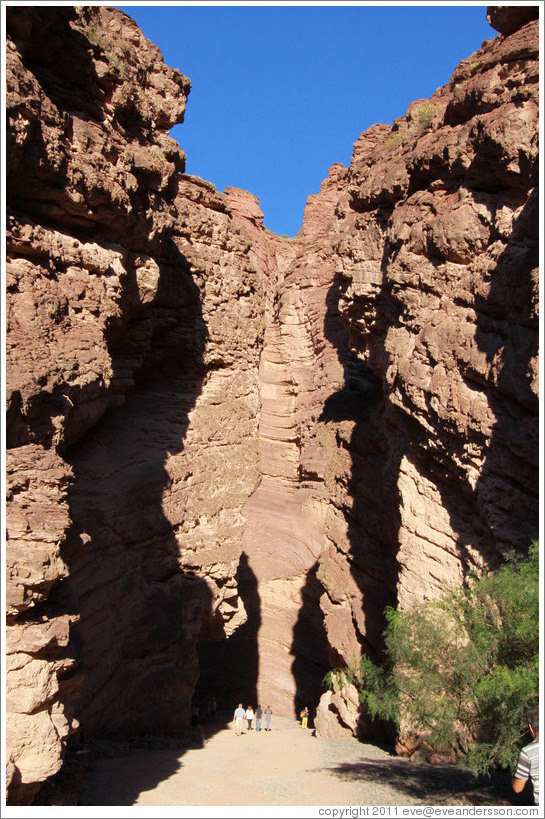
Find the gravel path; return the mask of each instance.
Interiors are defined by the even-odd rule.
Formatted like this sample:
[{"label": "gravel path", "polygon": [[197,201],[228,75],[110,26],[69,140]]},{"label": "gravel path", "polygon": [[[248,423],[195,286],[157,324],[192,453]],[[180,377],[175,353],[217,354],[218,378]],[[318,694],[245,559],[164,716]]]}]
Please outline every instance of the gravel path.
[{"label": "gravel path", "polygon": [[205,742],[202,748],[176,749],[140,749],[127,756],[90,759],[78,805],[98,806],[320,806],[511,805],[507,782],[490,780],[480,784],[465,770],[453,767],[416,764],[393,756],[376,746],[361,743],[354,739],[326,739],[313,737],[313,731],[302,729],[296,720],[275,717],[270,732],[251,731],[237,738],[231,724],[204,727]]}]

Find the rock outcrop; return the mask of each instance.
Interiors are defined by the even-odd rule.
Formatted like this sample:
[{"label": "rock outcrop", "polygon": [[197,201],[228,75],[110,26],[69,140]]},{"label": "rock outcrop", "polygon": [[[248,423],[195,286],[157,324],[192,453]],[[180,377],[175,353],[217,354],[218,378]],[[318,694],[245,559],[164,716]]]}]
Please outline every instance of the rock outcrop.
[{"label": "rock outcrop", "polygon": [[348,555],[337,546],[321,558],[319,575],[353,578],[360,592],[347,607],[346,585],[338,581],[336,592],[326,594],[321,608],[351,608],[335,638],[326,616],[328,643],[347,642],[347,632],[380,651],[376,630],[367,620],[381,612],[380,604],[388,594],[390,604],[403,608],[437,596],[449,584],[461,581],[467,569],[495,568],[509,549],[523,551],[537,534],[538,406],[538,265],[537,21],[527,23],[508,36],[491,40],[456,68],[449,84],[427,100],[417,100],[391,128],[375,125],[359,138],[345,180],[350,203],[339,200],[336,254],[339,276],[333,285],[367,389],[376,384],[375,399],[360,402],[349,437],[336,422],[329,431],[330,447],[336,434],[340,451],[348,451],[352,461],[348,481],[349,515],[340,506],[335,519],[347,528]]},{"label": "rock outcrop", "polygon": [[213,693],[226,708],[241,697],[291,716],[304,704],[316,708],[316,733],[373,735],[351,690],[321,693],[326,670],[354,662],[363,651],[381,656],[384,607],[432,599],[471,569],[496,568],[510,548],[523,553],[538,530],[538,130],[538,24],[534,15],[489,8],[489,21],[501,33],[457,67],[448,85],[412,105],[392,126],[374,125],[355,142],[351,166],[333,165],[318,194],[309,197],[300,233],[291,240],[267,232],[256,196],[231,187],[221,194],[209,183],[185,173],[185,154],[167,131],[183,118],[190,80],[164,65],[160,52],[125,13],[99,7],[12,7],[7,10],[7,486],[7,646],[8,799],[13,804],[30,804],[43,781],[59,770],[70,737],[180,732],[188,728],[191,697]]},{"label": "rock outcrop", "polygon": [[183,176],[185,155],[166,131],[183,117],[190,80],[164,65],[158,49],[145,39],[131,18],[109,7],[82,9],[12,8],[9,15],[8,68],[9,161],[7,183],[9,208],[7,248],[8,650],[9,794],[15,804],[31,800],[40,782],[60,768],[68,733],[79,729],[80,737],[180,730],[189,724],[189,706],[198,675],[197,635],[224,637],[247,619],[235,580],[241,555],[242,506],[258,482],[257,420],[258,368],[268,284],[252,262],[249,236],[233,222],[227,198],[197,178]]},{"label": "rock outcrop", "polygon": [[[261,484],[247,505],[246,553],[257,577],[261,611],[258,639],[259,696],[279,708],[318,702],[321,678],[328,667],[354,663],[363,649],[380,657],[385,605],[405,607],[439,596],[449,584],[461,582],[467,570],[495,569],[511,548],[523,552],[537,535],[538,399],[537,22],[530,21],[507,37],[489,41],[455,70],[450,83],[427,100],[418,100],[392,126],[374,125],[356,142],[351,167],[333,166],[319,194],[309,198],[299,239],[302,244],[279,286],[276,314],[267,329],[261,364]],[[334,694],[330,707],[340,724],[361,732],[367,729]],[[317,732],[330,732],[322,703],[316,720]]]}]

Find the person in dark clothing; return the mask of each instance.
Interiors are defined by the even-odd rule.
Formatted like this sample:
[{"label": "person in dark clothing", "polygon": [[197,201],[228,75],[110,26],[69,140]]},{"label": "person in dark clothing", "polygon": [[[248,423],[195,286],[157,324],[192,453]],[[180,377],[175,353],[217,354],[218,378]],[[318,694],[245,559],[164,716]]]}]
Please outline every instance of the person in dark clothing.
[{"label": "person in dark clothing", "polygon": [[258,705],[255,712],[256,726],[256,731],[260,732],[261,728],[261,724],[263,712],[261,707],[262,706]]}]

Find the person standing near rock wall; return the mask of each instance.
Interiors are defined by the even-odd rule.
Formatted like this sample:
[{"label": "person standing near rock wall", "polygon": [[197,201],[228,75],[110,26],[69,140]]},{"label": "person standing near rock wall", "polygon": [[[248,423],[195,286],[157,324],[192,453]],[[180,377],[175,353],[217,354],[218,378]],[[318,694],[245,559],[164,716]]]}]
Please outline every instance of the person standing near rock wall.
[{"label": "person standing near rock wall", "polygon": [[305,706],[303,710],[302,710],[300,714],[301,720],[301,727],[303,728],[307,728],[308,726],[308,721],[309,711],[307,706]]},{"label": "person standing near rock wall", "polygon": [[252,721],[254,717],[254,715],[253,708],[249,705],[246,710],[246,714],[245,714],[247,722],[248,731],[252,731]]},{"label": "person standing near rock wall", "polygon": [[262,708],[259,704],[256,709],[255,715],[256,721],[256,730],[257,732],[261,731],[261,725],[263,710],[262,712]]},{"label": "person standing near rock wall", "polygon": [[236,735],[239,736],[242,734],[242,729],[243,721],[245,714],[244,709],[241,702],[238,706],[234,712],[234,716]]},{"label": "person standing near rock wall", "polygon": [[265,712],[265,731],[270,731],[271,729],[271,725],[272,711],[269,705],[266,709]]}]

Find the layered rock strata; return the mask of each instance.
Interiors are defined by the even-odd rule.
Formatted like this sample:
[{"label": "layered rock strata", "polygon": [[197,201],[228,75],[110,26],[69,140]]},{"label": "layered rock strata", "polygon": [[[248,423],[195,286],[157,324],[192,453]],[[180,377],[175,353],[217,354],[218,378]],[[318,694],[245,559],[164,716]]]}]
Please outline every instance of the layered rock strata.
[{"label": "layered rock strata", "polygon": [[537,159],[538,21],[490,9],[489,20],[502,33],[458,66],[449,83],[390,125],[374,125],[356,141],[351,166],[333,165],[318,194],[309,197],[301,232],[289,241],[267,232],[256,196],[231,187],[220,195],[209,182],[184,174],[185,156],[166,131],[183,118],[190,80],[167,66],[130,18],[111,7],[13,7],[8,10],[7,331],[8,797],[13,804],[29,804],[43,781],[59,769],[69,737],[166,733],[187,728],[194,692],[213,693],[229,708],[240,695],[291,716],[303,703],[317,708],[316,733],[372,735],[352,690],[321,693],[326,670],[354,662],[364,650],[380,657],[384,607],[432,599],[472,568],[496,567],[510,548],[522,553],[537,534],[538,163]]},{"label": "layered rock strata", "polygon": [[259,390],[257,377],[266,302],[275,284],[264,279],[264,264],[257,265],[245,228],[236,226],[226,197],[201,180],[183,175],[185,155],[166,131],[183,117],[190,80],[164,65],[160,54],[127,16],[109,7],[82,9],[11,8],[8,18],[8,113],[11,131],[8,147],[7,328],[7,414],[8,714],[9,797],[15,804],[29,802],[42,781],[59,769],[69,733],[77,730],[80,741],[96,735],[180,731],[189,724],[189,706],[198,675],[197,637],[224,638],[247,618],[235,581],[241,556],[242,506],[258,483],[257,416]]},{"label": "layered rock strata", "polygon": [[[491,40],[456,69],[449,84],[426,100],[418,100],[391,126],[374,125],[357,140],[350,168],[334,165],[319,194],[309,199],[296,253],[279,282],[276,311],[266,330],[260,367],[261,411],[259,430],[262,481],[246,506],[245,552],[256,579],[254,596],[258,666],[257,697],[290,714],[305,702],[317,705],[322,677],[328,667],[354,663],[363,650],[380,657],[386,605],[405,608],[440,595],[451,583],[460,583],[469,570],[495,569],[509,550],[523,552],[538,532],[538,312],[537,21],[528,21],[507,36]],[[325,695],[316,720],[318,733],[339,732],[372,733],[349,690]]]},{"label": "layered rock strata", "polygon": [[[448,84],[427,100],[418,100],[391,127],[375,125],[360,137],[344,179],[350,202],[337,205],[337,281],[333,284],[354,352],[368,382],[379,386],[375,400],[360,401],[349,436],[335,423],[328,432],[331,447],[335,433],[340,451],[348,452],[351,460],[347,497],[351,505],[348,515],[332,495],[335,521],[347,532],[320,561],[319,574],[338,579],[335,589],[322,598],[322,610],[347,607],[345,578],[350,574],[360,591],[346,628],[364,645],[369,639],[378,652],[377,631],[361,618],[378,614],[380,599],[404,608],[438,596],[449,584],[461,582],[468,569],[495,568],[510,549],[523,552],[538,532],[538,134],[538,23],[535,19],[506,36],[487,41],[480,50],[459,65]],[[335,691],[317,720],[327,730],[329,710],[346,711],[346,704]],[[327,641],[333,646],[348,638],[335,635],[326,616]],[[374,589],[362,580],[367,574],[379,582]],[[350,543],[346,556],[338,543]],[[354,730],[354,713],[346,728]]]},{"label": "layered rock strata", "polygon": [[[449,584],[461,582],[468,570],[497,567],[510,549],[523,552],[538,532],[538,314],[537,21],[529,21],[508,36],[489,41],[455,70],[450,83],[427,100],[418,100],[392,126],[374,125],[357,140],[350,168],[334,165],[319,194],[308,199],[298,252],[279,286],[276,314],[266,332],[261,365],[261,484],[247,505],[246,551],[257,577],[261,612],[259,634],[259,697],[292,714],[303,702],[318,703],[321,677],[328,667],[354,663],[363,649],[380,657],[385,606],[407,607],[440,595]],[[369,732],[349,691],[325,694],[316,721],[318,733],[339,732]]]}]

